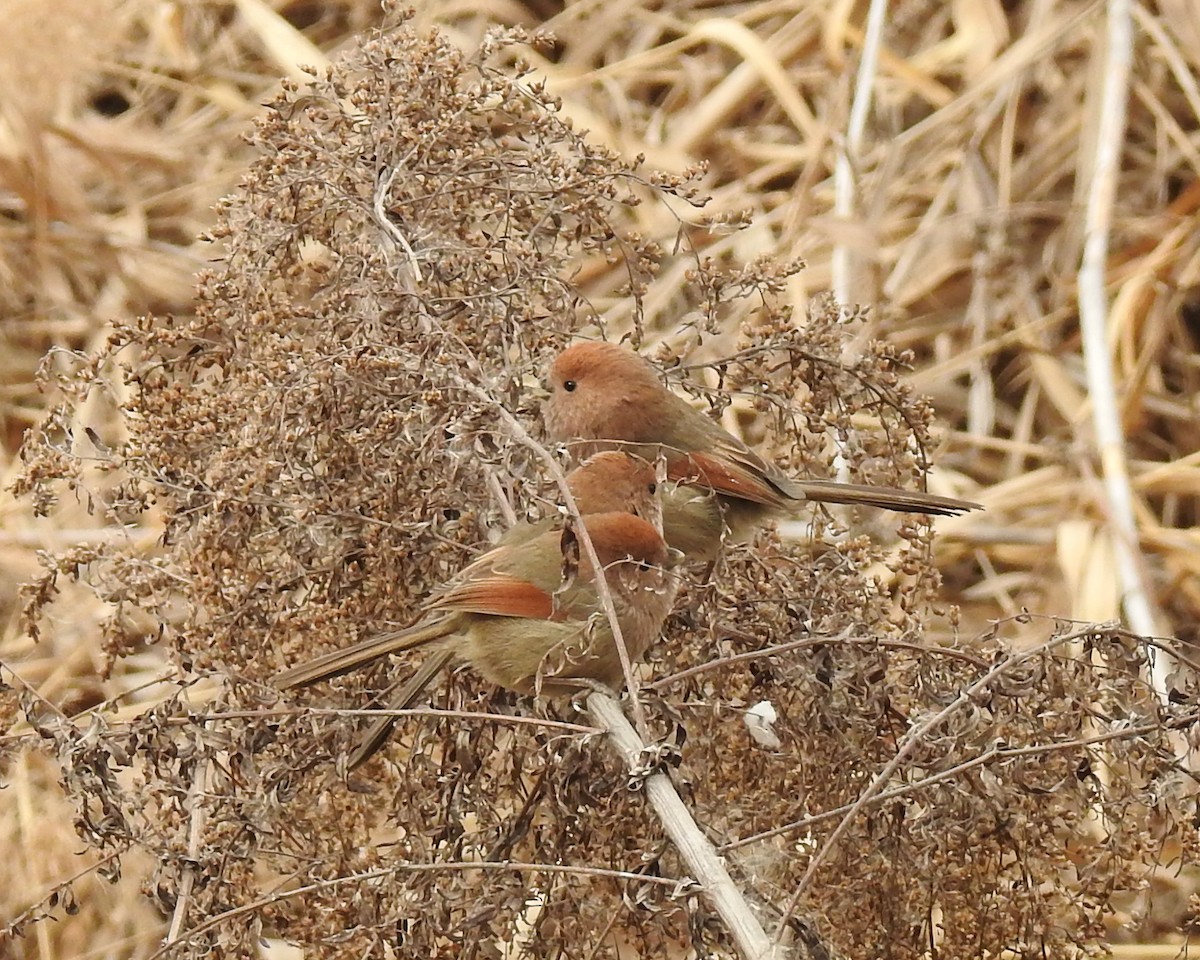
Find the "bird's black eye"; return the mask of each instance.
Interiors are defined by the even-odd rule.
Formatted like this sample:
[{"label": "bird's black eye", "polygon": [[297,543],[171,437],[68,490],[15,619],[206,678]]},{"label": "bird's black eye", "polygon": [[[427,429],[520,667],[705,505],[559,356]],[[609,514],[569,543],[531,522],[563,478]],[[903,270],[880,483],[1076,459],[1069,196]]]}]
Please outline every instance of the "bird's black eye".
[{"label": "bird's black eye", "polygon": [[577,385],[576,381],[572,380],[566,380],[563,384],[563,389],[569,392],[574,392]]},{"label": "bird's black eye", "polygon": [[648,563],[643,561],[638,564],[639,570],[643,572],[648,572],[651,568],[652,565]]},{"label": "bird's black eye", "polygon": [[650,483],[648,488],[651,495],[653,495],[656,493],[657,487],[656,483]]}]

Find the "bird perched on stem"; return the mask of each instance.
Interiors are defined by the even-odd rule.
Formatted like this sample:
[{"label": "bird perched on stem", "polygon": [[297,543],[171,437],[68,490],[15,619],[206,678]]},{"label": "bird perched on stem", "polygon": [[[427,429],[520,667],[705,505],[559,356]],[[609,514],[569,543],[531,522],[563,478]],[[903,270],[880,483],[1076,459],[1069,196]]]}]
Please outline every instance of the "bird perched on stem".
[{"label": "bird perched on stem", "polygon": [[981,507],[969,501],[888,487],[789,477],[664,386],[656,370],[633,350],[609,342],[578,342],[565,349],[553,362],[549,375],[550,395],[542,411],[548,432],[554,440],[566,443],[577,456],[587,456],[599,450],[621,449],[651,461],[664,456],[670,485],[663,492],[663,528],[667,542],[694,559],[713,561],[727,535],[734,542],[748,538],[768,520],[790,515],[804,502],[855,504],[913,513],[955,515]]},{"label": "bird perched on stem", "polygon": [[[428,646],[435,649],[392,700],[391,709],[406,709],[436,674],[455,658],[465,660],[485,678],[520,693],[573,694],[593,681],[613,688],[624,685],[624,672],[613,629],[601,612],[597,572],[578,549],[575,528],[561,517],[537,524],[518,524],[505,534],[498,545],[466,567],[425,605],[423,618],[412,627],[378,636],[281,672],[272,681],[280,689],[296,688],[334,677],[392,653]],[[568,483],[600,562],[629,660],[636,663],[659,634],[677,591],[673,556],[654,525],[658,509],[654,470],[641,459],[623,452],[603,452],[568,474]],[[348,758],[351,770],[366,760],[387,740],[395,721],[390,715],[373,722]]]}]

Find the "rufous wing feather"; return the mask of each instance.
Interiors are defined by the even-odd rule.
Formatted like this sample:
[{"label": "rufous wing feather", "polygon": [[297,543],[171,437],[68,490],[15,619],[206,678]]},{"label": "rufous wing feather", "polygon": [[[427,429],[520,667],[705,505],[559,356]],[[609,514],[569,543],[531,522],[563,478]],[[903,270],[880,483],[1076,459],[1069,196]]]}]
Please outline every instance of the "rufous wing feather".
[{"label": "rufous wing feather", "polygon": [[471,578],[454,586],[433,600],[429,608],[507,617],[517,617],[541,620],[552,619],[554,612],[553,596],[526,580],[501,576]]},{"label": "rufous wing feather", "polygon": [[784,504],[784,500],[776,489],[756,470],[725,457],[693,452],[685,456],[672,459],[667,466],[668,480],[692,483],[711,488],[716,493],[761,504],[773,508],[781,508]]}]

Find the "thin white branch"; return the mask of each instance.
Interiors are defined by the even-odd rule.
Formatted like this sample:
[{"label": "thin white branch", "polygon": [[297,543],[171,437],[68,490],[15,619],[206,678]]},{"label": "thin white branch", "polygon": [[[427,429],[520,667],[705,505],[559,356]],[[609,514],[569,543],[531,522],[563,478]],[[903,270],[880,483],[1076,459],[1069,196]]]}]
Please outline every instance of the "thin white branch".
[{"label": "thin white branch", "polygon": [[177,898],[166,938],[163,943],[164,949],[176,943],[183,936],[199,863],[201,846],[207,819],[207,809],[204,802],[208,781],[211,758],[205,753],[196,762],[188,792],[186,802],[189,808],[188,862],[183,869]]},{"label": "thin white branch", "polygon": [[417,256],[407,239],[388,215],[383,202],[389,194],[392,186],[402,167],[402,163],[391,169],[386,177],[377,184],[373,199],[373,210],[378,226],[399,245],[406,255],[413,274],[413,278],[417,284],[423,283],[423,277]]},{"label": "thin white branch", "polygon": [[499,478],[490,465],[480,461],[479,465],[483,471],[487,487],[501,511],[505,521],[506,527],[510,528],[516,525],[518,520],[515,510],[507,495]]},{"label": "thin white branch", "polygon": [[[660,771],[645,775],[644,790],[671,840],[700,884],[706,897],[724,922],[744,960],[764,960],[784,957],[784,947],[774,943],[765,931],[713,848],[682,801],[668,776]],[[645,745],[623,714],[618,703],[606,695],[596,692],[588,697],[587,708],[598,724],[606,728],[611,742],[633,774],[644,761],[643,753]]]},{"label": "thin white branch", "polygon": [[[874,83],[877,73],[882,31],[887,15],[887,0],[872,0],[868,13],[864,40],[844,142],[835,162],[834,179],[835,190],[834,215],[837,220],[848,221],[853,215],[858,192],[855,173],[859,151],[873,100]],[[832,251],[831,272],[833,293],[839,304],[845,305],[853,302],[853,265],[850,247],[844,242],[838,242]]]},{"label": "thin white branch", "polygon": [[[1129,0],[1108,0],[1103,77],[1096,141],[1086,199],[1083,248],[1078,280],[1080,319],[1086,373],[1098,451],[1108,499],[1107,510],[1118,565],[1124,613],[1133,632],[1146,636],[1159,635],[1141,556],[1115,378],[1108,338],[1109,303],[1106,293],[1106,267],[1114,201],[1124,142],[1132,49],[1132,26]],[[1165,697],[1170,663],[1161,653],[1151,659],[1151,680],[1160,697]]]}]

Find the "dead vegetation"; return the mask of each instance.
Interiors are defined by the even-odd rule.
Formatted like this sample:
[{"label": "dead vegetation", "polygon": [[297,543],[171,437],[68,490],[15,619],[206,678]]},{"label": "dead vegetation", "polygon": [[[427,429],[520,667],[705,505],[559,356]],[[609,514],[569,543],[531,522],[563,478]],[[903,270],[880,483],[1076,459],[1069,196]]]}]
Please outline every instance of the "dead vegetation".
[{"label": "dead vegetation", "polygon": [[[11,146],[0,159],[7,477],[2,551],[7,589],[4,828],[17,873],[4,892],[5,956],[148,955],[253,955],[261,936],[307,944],[311,956],[647,956],[728,953],[728,940],[618,761],[571,708],[516,699],[459,672],[448,678],[381,759],[347,781],[337,765],[374,696],[412,667],[401,662],[281,698],[263,681],[294,660],[398,624],[512,514],[542,514],[555,495],[535,456],[498,425],[497,404],[537,431],[526,387],[573,332],[629,334],[716,415],[796,471],[929,488],[984,501],[988,512],[928,526],[895,517],[818,513],[728,557],[710,584],[691,583],[646,673],[645,708],[683,797],[770,929],[814,957],[1084,956],[1133,939],[1161,941],[1173,956],[1188,933],[1196,809],[1189,747],[1199,704],[1188,645],[1137,637],[1110,625],[1132,595],[1138,629],[1190,641],[1197,613],[1195,353],[1194,349],[1196,28],[1173,4],[1135,8],[1131,96],[1112,208],[1107,356],[1120,389],[1114,419],[1102,419],[1077,282],[1104,112],[1105,10],[1092,4],[896,4],[884,24],[870,123],[853,159],[854,216],[836,219],[838,166],[866,36],[865,12],[793,1],[738,7],[425,5],[415,22],[356,3],[284,7],[299,32],[260,3],[171,9],[112,2],[102,30],[82,30],[70,69],[10,10],[3,119]],[[776,749],[750,737],[742,712],[763,699],[778,710]],[[1122,567],[1120,491],[1131,493],[1137,564]],[[484,33],[493,23],[533,29],[544,21],[556,40],[529,44]],[[1126,463],[1096,456],[1115,425],[1128,436]],[[852,316],[814,293],[849,286]],[[342,56],[329,74],[306,38]]]}]

